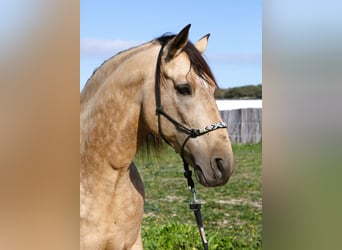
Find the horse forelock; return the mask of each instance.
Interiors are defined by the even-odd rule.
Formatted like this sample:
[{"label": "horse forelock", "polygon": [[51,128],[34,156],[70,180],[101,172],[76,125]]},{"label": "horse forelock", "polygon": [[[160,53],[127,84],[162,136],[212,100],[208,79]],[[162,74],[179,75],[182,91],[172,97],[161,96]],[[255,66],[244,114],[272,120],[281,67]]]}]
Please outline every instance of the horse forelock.
[{"label": "horse forelock", "polygon": [[[208,64],[202,55],[190,40],[188,42],[184,48],[183,51],[188,55],[190,62],[191,67],[195,72],[198,75],[207,83],[213,85],[217,87],[217,84],[214,76]],[[175,35],[166,34],[156,39],[162,46],[166,45],[171,39],[175,37]]]},{"label": "horse forelock", "polygon": [[217,84],[214,76],[209,66],[205,60],[202,55],[191,42],[187,42],[189,43],[185,46],[184,50],[187,54],[189,57],[192,69],[203,79],[209,84],[212,85],[217,86]]}]

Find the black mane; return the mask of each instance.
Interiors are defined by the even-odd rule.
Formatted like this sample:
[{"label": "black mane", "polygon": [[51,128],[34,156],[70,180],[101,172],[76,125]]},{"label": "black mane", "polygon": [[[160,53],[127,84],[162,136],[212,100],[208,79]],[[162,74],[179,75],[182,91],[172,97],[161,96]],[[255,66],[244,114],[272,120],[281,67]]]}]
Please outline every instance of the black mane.
[{"label": "black mane", "polygon": [[[189,57],[191,64],[191,66],[200,77],[204,79],[209,83],[213,81],[217,87],[217,84],[215,78],[209,66],[192,42],[188,41],[187,45],[184,47],[184,51]],[[156,39],[162,46],[166,45],[171,39],[175,37],[175,35],[165,34],[164,35]]]}]

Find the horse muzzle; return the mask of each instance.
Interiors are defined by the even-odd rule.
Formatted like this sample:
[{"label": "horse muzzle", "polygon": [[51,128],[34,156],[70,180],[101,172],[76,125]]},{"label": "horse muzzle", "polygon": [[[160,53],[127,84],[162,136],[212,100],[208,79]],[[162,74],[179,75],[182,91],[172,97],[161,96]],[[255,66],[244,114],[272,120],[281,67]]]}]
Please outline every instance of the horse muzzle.
[{"label": "horse muzzle", "polygon": [[227,183],[229,179],[233,172],[233,165],[231,160],[227,158],[212,157],[209,164],[203,165],[205,164],[195,164],[194,171],[195,169],[195,175],[198,182],[204,186],[209,187],[221,186]]}]

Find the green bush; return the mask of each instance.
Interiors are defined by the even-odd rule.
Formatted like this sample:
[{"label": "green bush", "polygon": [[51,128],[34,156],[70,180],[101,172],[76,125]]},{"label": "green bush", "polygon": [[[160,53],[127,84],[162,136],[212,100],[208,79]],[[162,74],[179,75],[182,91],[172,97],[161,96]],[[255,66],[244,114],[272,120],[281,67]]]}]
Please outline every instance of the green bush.
[{"label": "green bush", "polygon": [[262,85],[260,84],[258,85],[249,85],[225,89],[217,89],[215,92],[215,98],[218,99],[243,99],[247,98],[252,99],[261,99],[262,97]]}]

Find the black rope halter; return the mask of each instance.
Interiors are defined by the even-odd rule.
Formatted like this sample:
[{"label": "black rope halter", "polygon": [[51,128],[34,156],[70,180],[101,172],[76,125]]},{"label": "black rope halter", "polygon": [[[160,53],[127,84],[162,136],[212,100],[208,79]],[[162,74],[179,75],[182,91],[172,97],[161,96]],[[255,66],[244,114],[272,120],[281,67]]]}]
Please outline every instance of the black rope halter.
[{"label": "black rope halter", "polygon": [[161,57],[162,59],[164,45],[162,45],[158,55],[156,68],[155,79],[156,79],[155,86],[156,113],[158,117],[158,130],[159,134],[167,144],[171,145],[164,135],[162,130],[161,121],[161,116],[163,116],[169,121],[176,127],[178,131],[185,133],[187,136],[183,143],[181,147],[181,156],[183,161],[184,171],[184,175],[187,180],[188,185],[189,189],[193,194],[193,200],[190,204],[190,209],[194,211],[195,216],[197,224],[201,237],[204,248],[206,250],[208,249],[208,243],[205,236],[200,209],[201,205],[196,198],[196,194],[194,182],[192,178],[192,172],[189,168],[189,165],[186,161],[184,157],[184,150],[186,144],[190,138],[195,138],[199,136],[203,135],[220,128],[228,128],[224,122],[218,122],[199,129],[189,128],[187,126],[180,123],[165,112],[161,104],[160,86],[161,70]]}]

